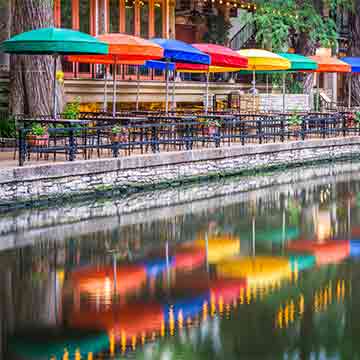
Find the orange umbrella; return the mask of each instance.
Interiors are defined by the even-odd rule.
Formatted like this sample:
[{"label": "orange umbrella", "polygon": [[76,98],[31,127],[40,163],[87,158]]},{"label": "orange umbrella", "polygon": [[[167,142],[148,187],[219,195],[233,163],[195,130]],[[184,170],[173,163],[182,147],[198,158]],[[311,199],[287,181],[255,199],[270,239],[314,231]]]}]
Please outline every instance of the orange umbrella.
[{"label": "orange umbrella", "polygon": [[296,241],[289,244],[288,249],[289,251],[311,253],[316,257],[316,263],[319,265],[323,265],[333,263],[337,263],[347,258],[350,254],[350,242],[346,240],[342,241],[331,241],[326,243],[320,244],[313,241]]},{"label": "orange umbrella", "polygon": [[116,108],[116,64],[126,64],[133,61],[140,65],[147,60],[155,60],[163,58],[163,48],[160,46],[148,40],[142,39],[142,38],[130,35],[118,33],[111,33],[109,34],[104,34],[97,36],[98,40],[108,44],[109,54],[105,56],[86,56],[90,63],[110,64],[114,64],[113,102],[113,116],[115,116]]},{"label": "orange umbrella", "polygon": [[114,270],[112,266],[89,267],[75,271],[71,274],[71,279],[73,283],[73,288],[79,293],[86,293],[92,296],[97,296],[105,298],[111,298],[115,290],[119,294],[124,294],[137,291],[145,284],[147,276],[145,266],[129,265],[127,266],[120,266],[116,268],[116,278],[114,274]]},{"label": "orange umbrella", "polygon": [[[344,73],[351,72],[351,66],[348,64],[340,60],[335,57],[333,57],[326,55],[317,55],[308,57],[318,63],[318,69],[310,72],[321,73],[326,73],[324,72],[333,73]],[[317,110],[319,107],[319,83],[317,80]]]},{"label": "orange umbrella", "polygon": [[70,325],[76,328],[91,330],[102,330],[113,334],[117,340],[122,337],[128,340],[133,337],[139,337],[143,334],[147,334],[160,331],[164,323],[164,314],[162,305],[155,303],[132,303],[121,306],[113,305],[109,307],[100,308],[99,310],[86,308],[78,311],[74,310],[70,313],[68,319]]},{"label": "orange umbrella", "polygon": [[337,72],[335,73],[342,72],[351,72],[351,66],[348,64],[340,60],[335,57],[327,56],[323,56],[317,55],[315,56],[309,56],[309,58],[315,61],[318,65],[318,68],[313,71],[317,73],[328,72]]}]

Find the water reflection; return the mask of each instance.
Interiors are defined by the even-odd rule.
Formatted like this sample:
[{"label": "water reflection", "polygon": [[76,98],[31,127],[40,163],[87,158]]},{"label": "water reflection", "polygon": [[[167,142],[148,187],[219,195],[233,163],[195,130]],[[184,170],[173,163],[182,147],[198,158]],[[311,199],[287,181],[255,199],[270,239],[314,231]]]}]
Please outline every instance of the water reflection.
[{"label": "water reflection", "polygon": [[[96,230],[56,240],[38,239],[29,246],[0,251],[0,281],[1,350],[3,359],[103,359],[123,356],[151,359],[165,358],[288,359],[336,358],[355,359],[360,356],[359,336],[360,306],[360,216],[358,197],[360,183],[349,181],[334,182],[330,178],[326,184],[309,184],[298,186],[249,193],[245,199],[222,206],[187,210],[155,220],[144,218],[137,223]],[[171,214],[172,207],[165,210]],[[77,222],[73,226],[75,235]]]}]

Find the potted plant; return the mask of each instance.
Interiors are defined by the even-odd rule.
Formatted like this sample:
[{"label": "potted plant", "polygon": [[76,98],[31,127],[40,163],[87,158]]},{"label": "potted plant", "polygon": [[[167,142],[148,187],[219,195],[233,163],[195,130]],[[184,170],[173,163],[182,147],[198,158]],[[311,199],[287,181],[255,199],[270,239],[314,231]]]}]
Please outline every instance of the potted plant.
[{"label": "potted plant", "polygon": [[115,125],[111,130],[110,141],[113,143],[125,142],[127,139],[128,132],[122,127],[118,125]]},{"label": "potted plant", "polygon": [[43,147],[48,146],[49,135],[46,127],[45,127],[40,124],[33,124],[30,131],[27,135],[27,141],[30,146],[34,146]]},{"label": "potted plant", "polygon": [[63,118],[72,120],[77,119],[79,118],[80,110],[80,99],[78,96],[75,100],[75,101],[67,103],[62,114]]},{"label": "potted plant", "polygon": [[210,119],[205,122],[205,133],[210,136],[214,136],[214,135],[218,134],[218,130],[221,126],[221,122],[218,120]]},{"label": "potted plant", "polygon": [[295,131],[297,131],[301,130],[302,119],[301,118],[299,114],[293,113],[288,120],[288,122],[289,128]]}]

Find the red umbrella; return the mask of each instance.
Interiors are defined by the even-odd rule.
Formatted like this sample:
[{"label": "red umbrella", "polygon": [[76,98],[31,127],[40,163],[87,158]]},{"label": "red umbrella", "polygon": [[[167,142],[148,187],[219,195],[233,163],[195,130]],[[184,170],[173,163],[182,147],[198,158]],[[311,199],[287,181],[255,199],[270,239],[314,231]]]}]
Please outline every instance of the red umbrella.
[{"label": "red umbrella", "polygon": [[176,68],[180,71],[182,70],[196,72],[202,72],[206,73],[206,112],[208,107],[209,81],[209,72],[221,72],[221,68],[228,68],[228,71],[233,71],[237,69],[246,69],[248,66],[248,57],[243,56],[231,49],[220,45],[212,44],[200,43],[202,44],[192,44],[192,46],[203,52],[211,56],[211,62],[210,66],[193,64],[177,64]]}]

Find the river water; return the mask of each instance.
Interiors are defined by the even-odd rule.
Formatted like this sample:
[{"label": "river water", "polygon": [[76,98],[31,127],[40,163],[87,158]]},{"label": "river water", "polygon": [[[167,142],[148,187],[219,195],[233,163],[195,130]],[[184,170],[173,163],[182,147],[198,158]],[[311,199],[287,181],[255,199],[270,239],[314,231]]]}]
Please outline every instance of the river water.
[{"label": "river water", "polygon": [[[237,178],[216,184],[218,191],[227,188],[226,195],[211,197],[214,184],[204,184],[197,188],[190,187],[178,190],[176,197],[172,192],[139,195],[135,198],[105,199],[44,209],[25,210],[2,214],[0,220],[0,359],[110,359],[126,357],[138,359],[360,359],[360,173],[329,177],[307,182],[268,188],[241,194],[235,191]],[[167,195],[167,206],[141,208]],[[192,201],[179,201],[180,197],[190,193]],[[127,212],[119,213],[120,203],[127,206]]]}]

